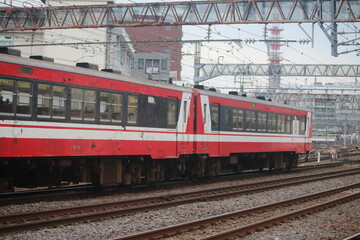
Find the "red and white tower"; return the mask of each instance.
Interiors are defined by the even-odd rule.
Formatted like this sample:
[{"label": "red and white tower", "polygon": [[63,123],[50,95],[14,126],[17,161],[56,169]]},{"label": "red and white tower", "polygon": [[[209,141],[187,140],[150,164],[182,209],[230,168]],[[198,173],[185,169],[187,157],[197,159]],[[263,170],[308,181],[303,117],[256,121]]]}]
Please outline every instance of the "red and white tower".
[{"label": "red and white tower", "polygon": [[267,43],[268,49],[268,62],[270,66],[270,70],[272,71],[269,72],[268,85],[269,91],[274,92],[276,91],[274,90],[280,87],[281,77],[281,71],[280,73],[281,63],[283,59],[282,54],[280,50],[283,45],[283,43],[279,41],[282,37],[281,36],[281,32],[284,30],[275,25],[268,29],[270,33],[269,39],[271,40]]}]

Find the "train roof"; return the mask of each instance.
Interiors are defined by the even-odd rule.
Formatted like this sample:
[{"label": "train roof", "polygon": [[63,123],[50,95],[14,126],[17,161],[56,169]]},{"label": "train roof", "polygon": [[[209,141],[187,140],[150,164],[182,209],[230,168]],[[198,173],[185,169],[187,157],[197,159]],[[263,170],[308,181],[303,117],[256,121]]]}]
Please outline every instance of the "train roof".
[{"label": "train roof", "polygon": [[[143,85],[156,87],[165,89],[169,89],[177,91],[189,92],[193,92],[194,90],[193,88],[164,83],[148,80],[144,80],[130,77],[114,73],[85,68],[44,61],[6,54],[0,53],[0,61],[29,66],[33,67],[37,67],[60,71],[70,72],[73,73],[87,75],[121,81],[139,84]],[[235,100],[239,100],[247,102],[265,105],[280,107],[290,109],[305,111],[311,111],[308,109],[302,108],[285,104],[252,98],[235,95],[227,94],[216,92],[198,89],[195,90],[201,93],[201,94],[216,97]]]},{"label": "train roof", "polygon": [[86,75],[114,80],[121,81],[149,86],[186,92],[192,92],[193,90],[192,88],[180,86],[148,80],[144,80],[130,77],[123,75],[115,73],[108,72],[96,70],[88,68],[79,67],[56,63],[34,59],[27,58],[0,53],[0,61],[23,65],[32,67],[36,67],[54,70],[67,72]]},{"label": "train roof", "polygon": [[226,94],[217,92],[209,91],[198,89],[198,90],[201,94],[210,96],[228,99],[235,100],[240,100],[246,102],[252,103],[265,105],[279,107],[296,110],[311,112],[311,110],[310,109],[293,106],[286,104],[258,99],[249,97],[246,97],[238,95]]}]

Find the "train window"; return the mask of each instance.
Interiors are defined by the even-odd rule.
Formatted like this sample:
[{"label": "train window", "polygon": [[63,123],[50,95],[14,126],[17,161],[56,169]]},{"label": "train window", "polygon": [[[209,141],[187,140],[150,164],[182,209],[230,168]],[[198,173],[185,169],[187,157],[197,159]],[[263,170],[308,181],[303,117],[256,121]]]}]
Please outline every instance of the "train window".
[{"label": "train window", "polygon": [[142,94],[139,98],[139,110],[138,122],[141,126],[150,127],[162,127],[166,128],[168,126],[167,121],[168,108],[167,103],[167,99],[165,98],[153,96],[143,95]]},{"label": "train window", "polygon": [[280,114],[278,115],[278,119],[277,124],[278,122],[278,127],[277,131],[280,133],[285,133],[285,117],[287,116]]},{"label": "train window", "polygon": [[47,84],[39,84],[38,87],[38,96],[37,113],[38,117],[49,118],[57,118],[64,119],[65,117],[65,109],[66,103],[65,105],[66,97],[66,88],[61,86],[55,86]]},{"label": "train window", "polygon": [[219,130],[219,106],[217,105],[211,105],[210,111],[211,115],[211,129],[214,130]]},{"label": "train window", "polygon": [[112,106],[111,108],[112,103],[111,98],[111,93],[105,92],[100,92],[100,112],[99,110],[100,117],[100,121],[105,122],[110,122],[111,120],[111,114]]},{"label": "train window", "polygon": [[122,94],[111,93],[107,92],[100,92],[100,121],[105,122],[121,122],[122,118],[123,97]]},{"label": "train window", "polygon": [[265,112],[258,112],[257,117],[257,127],[258,131],[266,131],[267,129],[267,113]]},{"label": "train window", "polygon": [[52,85],[44,84],[38,84],[38,96],[37,113],[38,117],[45,117],[50,118],[51,116],[51,101],[52,89]]},{"label": "train window", "polygon": [[32,108],[32,100],[33,84],[29,82],[17,81],[1,79],[0,82],[0,113],[7,115],[26,116],[30,116]]},{"label": "train window", "polygon": [[138,105],[138,97],[133,95],[129,95],[128,98],[128,105],[127,122],[130,123],[137,123]]},{"label": "train window", "polygon": [[225,110],[224,120],[225,124],[225,130],[232,130],[233,128],[233,109],[230,109],[228,108],[226,109]]},{"label": "train window", "polygon": [[61,86],[53,86],[52,113],[53,118],[65,118],[66,108],[66,104],[67,90],[65,87]]},{"label": "train window", "polygon": [[256,131],[256,112],[252,111],[246,111],[246,118],[247,126],[246,126],[248,131]]},{"label": "train window", "polygon": [[203,105],[203,119],[205,125],[207,122],[207,105],[205,102]]},{"label": "train window", "polygon": [[299,124],[299,133],[300,135],[304,135],[305,134],[306,126],[306,117],[302,116],[298,116]]},{"label": "train window", "polygon": [[175,100],[171,100],[169,99],[167,104],[168,108],[167,115],[167,122],[168,126],[175,126],[176,124],[177,119],[176,114],[177,110],[176,112],[176,102]]},{"label": "train window", "polygon": [[90,120],[94,121],[95,120],[96,108],[96,91],[88,90],[84,90],[84,120]]},{"label": "train window", "polygon": [[13,106],[15,97],[16,97],[15,92],[15,81],[11,80],[0,79],[0,113],[3,114],[9,115],[13,115],[15,114],[15,110]]},{"label": "train window", "polygon": [[268,132],[276,132],[276,114],[274,113],[268,113]]},{"label": "train window", "polygon": [[80,89],[76,88],[72,88],[71,91],[71,119],[76,120],[89,120],[93,121],[95,120],[95,116],[96,110],[95,112],[96,102],[96,91]]},{"label": "train window", "polygon": [[31,112],[32,104],[32,83],[28,82],[17,81],[17,88],[16,95],[17,93],[16,110],[16,115],[19,116],[30,116]]},{"label": "train window", "polygon": [[235,109],[233,112],[233,128],[234,130],[243,131],[244,125],[243,123],[244,119],[244,111],[239,109]]},{"label": "train window", "polygon": [[286,133],[290,133],[291,134],[293,129],[292,124],[293,126],[293,118],[294,120],[293,116],[286,116]]},{"label": "train window", "polygon": [[83,89],[73,88],[71,90],[71,119],[78,120],[82,120],[83,116]]},{"label": "train window", "polygon": [[111,117],[111,121],[114,122],[121,122],[122,120],[122,116],[123,100],[123,96],[122,94],[118,94],[112,93],[111,100],[112,100]]},{"label": "train window", "polygon": [[184,100],[183,114],[184,118],[183,116],[183,123],[186,123],[187,119],[188,116],[186,115],[188,114],[187,109],[187,103],[189,102],[185,101]]}]

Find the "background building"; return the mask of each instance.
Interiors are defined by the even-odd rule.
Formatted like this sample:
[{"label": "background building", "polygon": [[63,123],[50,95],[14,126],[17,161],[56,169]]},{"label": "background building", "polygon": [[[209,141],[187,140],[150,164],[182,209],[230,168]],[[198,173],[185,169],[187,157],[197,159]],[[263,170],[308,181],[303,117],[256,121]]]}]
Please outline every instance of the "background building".
[{"label": "background building", "polygon": [[181,42],[182,36],[182,26],[150,26],[148,27],[141,27],[127,28],[126,30],[132,42],[136,52],[135,63],[132,73],[133,76],[148,79],[151,71],[152,71],[152,80],[163,81],[176,81],[181,80],[181,50],[182,46]]},{"label": "background building", "polygon": [[[126,32],[123,28],[100,28],[102,29],[91,28],[58,30],[30,31],[15,31],[0,33],[0,46],[10,46],[14,45],[17,49],[21,50],[23,58],[33,55],[40,55],[55,59],[55,62],[70,65],[74,65],[79,62],[87,62],[93,64],[98,65],[100,69],[112,69],[124,75],[130,76],[134,61],[134,49],[131,44]],[[46,1],[47,5],[55,6],[103,4],[109,3],[106,1],[79,0],[75,1],[71,0],[57,1]]]}]

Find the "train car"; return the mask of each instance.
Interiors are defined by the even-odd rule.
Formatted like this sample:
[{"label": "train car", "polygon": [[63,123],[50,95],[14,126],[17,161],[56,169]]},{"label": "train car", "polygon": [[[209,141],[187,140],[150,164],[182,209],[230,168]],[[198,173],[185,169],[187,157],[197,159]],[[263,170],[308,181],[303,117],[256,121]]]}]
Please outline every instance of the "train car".
[{"label": "train car", "polygon": [[217,175],[221,169],[230,169],[241,172],[246,169],[290,169],[296,167],[299,154],[309,152],[312,147],[311,135],[312,131],[311,127],[312,117],[310,111],[304,109],[254,98],[249,98],[242,96],[221,94],[216,92],[197,90],[197,116],[203,116],[198,118],[196,123],[197,129],[195,140],[195,152],[207,159],[208,165],[206,168],[209,175]]},{"label": "train car", "polygon": [[84,68],[92,65],[84,63],[77,67],[68,66],[40,60],[45,58],[28,59],[0,53],[0,192],[13,191],[15,187],[57,186],[66,183],[90,182],[94,184],[121,184],[125,185],[154,182],[179,177],[188,177],[217,176],[223,169],[234,169],[238,171],[253,168],[289,168],[295,166],[298,153],[308,151],[311,145],[311,115],[307,111],[269,102],[149,81],[144,81],[94,69]]},{"label": "train car", "polygon": [[141,182],[143,177],[150,182],[172,177],[172,174],[180,171],[176,167],[186,164],[180,164],[180,156],[193,154],[193,122],[193,89],[129,78],[117,74],[89,69],[56,64],[52,62],[24,58],[5,54],[0,54],[0,153],[1,191],[11,191],[14,187],[43,186],[58,185],[62,182],[92,182],[98,184],[136,184]]}]

